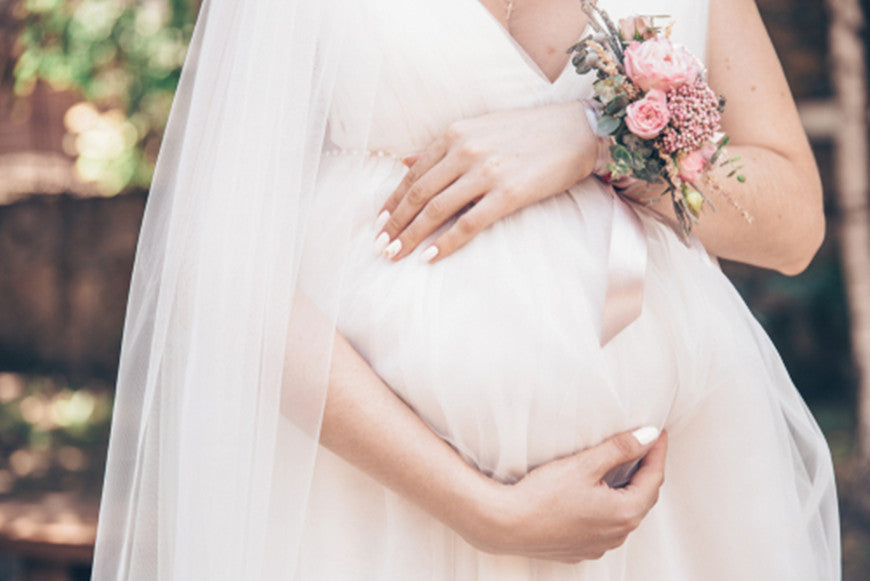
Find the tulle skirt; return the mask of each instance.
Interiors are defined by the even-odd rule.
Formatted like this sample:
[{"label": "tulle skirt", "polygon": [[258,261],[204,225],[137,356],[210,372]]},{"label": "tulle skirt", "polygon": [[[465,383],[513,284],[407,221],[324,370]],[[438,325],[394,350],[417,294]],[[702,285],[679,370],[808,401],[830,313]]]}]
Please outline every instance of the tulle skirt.
[{"label": "tulle skirt", "polygon": [[324,449],[318,454],[299,567],[300,579],[563,580],[834,580],[839,549],[833,475],[826,441],[789,378],[776,351],[729,281],[697,243],[686,245],[650,212],[638,209],[649,246],[641,316],[603,347],[599,343],[608,256],[599,251],[608,233],[614,205],[610,194],[597,180],[586,180],[564,193],[524,209],[492,225],[457,253],[432,265],[418,259],[424,244],[409,257],[395,264],[373,254],[373,216],[405,171],[396,159],[372,157],[357,171],[363,196],[348,198],[330,187],[347,181],[349,168],[341,156],[327,157],[319,185],[323,199],[335,198],[348,212],[352,238],[337,326],[396,393],[475,468],[505,483],[515,482],[534,466],[597,444],[617,432],[652,423],[671,433],[665,480],[658,503],[624,545],[598,560],[572,565],[480,552],[439,522]]}]

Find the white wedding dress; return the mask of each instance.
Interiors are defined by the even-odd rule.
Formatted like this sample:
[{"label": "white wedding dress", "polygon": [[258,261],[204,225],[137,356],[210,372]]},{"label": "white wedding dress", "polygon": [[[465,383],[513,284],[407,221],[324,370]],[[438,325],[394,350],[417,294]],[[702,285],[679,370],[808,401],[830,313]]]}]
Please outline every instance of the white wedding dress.
[{"label": "white wedding dress", "polygon": [[[687,245],[648,211],[627,209],[595,178],[499,220],[458,252],[432,265],[418,261],[420,251],[395,264],[373,254],[375,214],[406,171],[399,158],[425,147],[459,119],[589,97],[591,80],[567,68],[551,83],[478,0],[204,0],[160,153],[141,232],[129,298],[93,569],[94,581],[279,581],[532,581],[835,581],[839,576],[839,532],[833,471],[827,445],[771,344],[734,289],[696,240]],[[502,482],[514,482],[537,465],[596,444],[618,432],[653,423],[670,431],[666,478],[657,504],[622,546],[595,560],[573,565],[481,553],[436,520],[318,445],[335,327],[342,332],[397,394],[472,466]],[[672,15],[675,39],[704,57],[707,2],[695,0],[599,0],[614,18],[640,13]],[[612,283],[628,279],[642,282],[641,314],[610,340],[613,313],[626,314],[624,287]]]},{"label": "white wedding dress", "polygon": [[[569,64],[553,84],[477,0],[449,0],[432,2],[397,2],[371,15],[372,39],[388,57],[379,76],[366,162],[357,168],[343,144],[344,115],[339,99],[329,118],[329,142],[317,182],[317,196],[323,200],[323,241],[330,239],[330,211],[339,203],[352,214],[351,235],[337,326],[393,390],[474,467],[499,480],[513,483],[534,466],[599,443],[617,432],[649,424],[669,429],[670,447],[660,501],[624,545],[598,560],[571,565],[482,553],[421,510],[322,448],[318,453],[298,569],[300,580],[668,580],[833,580],[839,557],[833,476],[826,442],[791,382],[772,344],[719,268],[696,242],[687,245],[648,212],[639,210],[648,249],[641,316],[603,347],[599,343],[614,203],[608,190],[594,179],[586,179],[567,192],[521,210],[489,227],[458,253],[431,266],[417,259],[425,244],[397,264],[373,254],[373,222],[379,208],[406,171],[399,158],[425,147],[455,120],[501,110],[528,107],[588,97],[592,78],[577,75]],[[689,26],[706,20],[706,4],[695,0],[601,2],[614,18],[634,13],[671,15],[676,21],[675,38],[703,56],[705,30]],[[337,93],[354,91],[354,80],[338,79]],[[325,241],[315,260],[336,260]],[[354,190],[335,192],[336,185],[352,181]]]}]

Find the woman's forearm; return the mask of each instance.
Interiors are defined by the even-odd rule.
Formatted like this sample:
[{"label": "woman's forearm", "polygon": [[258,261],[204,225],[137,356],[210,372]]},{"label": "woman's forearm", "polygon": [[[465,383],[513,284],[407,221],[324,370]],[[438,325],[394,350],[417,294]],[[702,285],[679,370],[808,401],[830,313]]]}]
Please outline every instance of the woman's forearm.
[{"label": "woman's forearm", "polygon": [[427,427],[418,415],[395,395],[340,333],[336,332],[326,404],[321,432],[321,443],[402,496],[407,498],[467,538],[479,538],[483,532],[475,528],[491,526],[485,516],[497,512],[487,505],[501,485],[468,466],[450,446]]},{"label": "woman's forearm", "polygon": [[[538,467],[515,485],[502,485],[469,466],[408,407],[387,386],[341,334],[336,332],[320,440],[322,444],[381,483],[435,516],[480,550],[570,562],[599,557],[607,550],[620,545],[655,503],[663,478],[666,438],[649,439],[650,428],[618,434],[594,447]],[[615,490],[604,484],[605,475],[615,467],[643,458],[641,466],[627,487]]]},{"label": "woman's forearm", "polygon": [[702,182],[702,186],[716,201],[717,211],[706,213],[698,228],[698,235],[710,251],[718,256],[773,269],[789,275],[797,274],[805,269],[821,244],[825,229],[820,180],[812,159],[806,159],[804,168],[775,151],[753,146],[730,147],[729,154],[740,156],[745,167],[741,171],[747,178],[743,184],[727,176],[730,167],[719,168]]},{"label": "woman's forearm", "polygon": [[[696,184],[713,203],[718,211],[703,210],[694,231],[710,253],[724,258],[778,270],[786,274],[795,274],[806,268],[825,236],[821,185],[814,159],[781,67],[753,0],[711,0],[709,4],[708,71],[710,86],[728,99],[722,119],[722,128],[731,138],[725,157],[741,157],[737,164],[716,167]],[[652,205],[653,210],[670,219],[674,219],[673,207],[667,199]],[[639,188],[636,184],[625,193],[635,199],[653,197],[665,188],[649,189],[645,194],[638,194]],[[747,179],[743,183],[727,175],[738,165]]]},{"label": "woman's forearm", "polygon": [[[285,388],[281,403],[281,414],[304,432],[314,434],[320,417],[320,443],[381,483],[420,506],[473,543],[497,527],[490,517],[500,513],[492,504],[504,501],[500,495],[506,487],[490,479],[470,466],[389,388],[340,332],[335,329],[333,319],[303,292],[297,292],[293,300],[285,361]],[[322,387],[327,382],[324,401]]]},{"label": "woman's forearm", "polygon": [[[796,274],[807,266],[821,243],[824,233],[824,220],[820,180],[814,159],[783,72],[754,2],[750,0],[710,0],[709,56],[710,85],[728,99],[723,119],[723,128],[731,137],[730,156],[741,155],[746,183],[727,177],[728,167],[717,169],[712,178],[753,218],[750,224],[721,196],[712,191],[718,212],[705,212],[700,222],[698,234],[711,252],[723,257],[775,269],[787,274]],[[705,192],[713,188],[702,182]]]},{"label": "woman's forearm", "polygon": [[[706,206],[693,230],[708,251],[718,257],[777,270],[788,275],[796,274],[804,270],[821,244],[825,230],[820,181],[811,158],[805,161],[805,168],[775,151],[761,147],[741,145],[728,147],[728,156],[740,156],[741,173],[747,177],[743,183],[728,175],[733,166],[717,168],[704,175],[697,185],[715,206],[715,211]],[[676,218],[669,197],[664,196],[649,207],[676,224]],[[651,189],[644,195],[636,185],[632,187],[634,199],[654,198],[662,188]]]}]

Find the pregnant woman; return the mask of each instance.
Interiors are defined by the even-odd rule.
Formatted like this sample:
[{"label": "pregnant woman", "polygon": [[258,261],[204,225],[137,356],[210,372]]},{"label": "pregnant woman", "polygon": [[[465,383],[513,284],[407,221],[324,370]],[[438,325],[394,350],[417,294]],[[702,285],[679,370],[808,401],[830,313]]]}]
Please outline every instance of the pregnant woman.
[{"label": "pregnant woman", "polygon": [[574,73],[565,51],[587,30],[587,17],[576,0],[323,0],[204,3],[163,144],[142,230],[129,303],[94,569],[95,579],[506,580],[833,580],[839,578],[839,540],[833,472],[827,445],[770,343],[712,257],[721,256],[796,274],[811,260],[823,232],[818,176],[785,81],[752,1],[600,0],[612,17],[667,13],[675,22],[672,37],[707,63],[710,85],[730,99],[722,124],[745,163],[743,184],[710,171],[718,212],[704,212],[694,235],[683,242],[664,202],[649,207],[631,200],[651,193],[628,190],[624,200],[592,174],[599,145],[583,108],[595,78]]}]

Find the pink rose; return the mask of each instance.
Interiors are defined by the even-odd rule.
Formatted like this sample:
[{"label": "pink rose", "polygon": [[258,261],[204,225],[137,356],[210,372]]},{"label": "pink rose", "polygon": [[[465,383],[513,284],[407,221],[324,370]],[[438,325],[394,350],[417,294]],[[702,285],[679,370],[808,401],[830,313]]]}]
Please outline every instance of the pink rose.
[{"label": "pink rose", "polygon": [[620,35],[624,41],[630,41],[639,39],[646,40],[655,37],[653,26],[652,18],[648,16],[633,16],[619,20]]},{"label": "pink rose", "polygon": [[658,89],[665,92],[685,84],[694,82],[700,73],[700,66],[694,56],[683,47],[679,46],[675,47],[667,38],[656,37],[642,42],[632,42],[625,50],[624,66],[627,76],[642,90]]},{"label": "pink rose", "polygon": [[657,136],[667,125],[670,120],[670,114],[668,110],[666,94],[660,90],[652,89],[643,98],[627,106],[625,122],[628,128],[634,135],[644,139],[651,139]]},{"label": "pink rose", "polygon": [[708,164],[709,158],[705,156],[706,151],[696,150],[682,157],[678,161],[679,178],[686,182],[693,183],[700,177],[702,172]]}]

